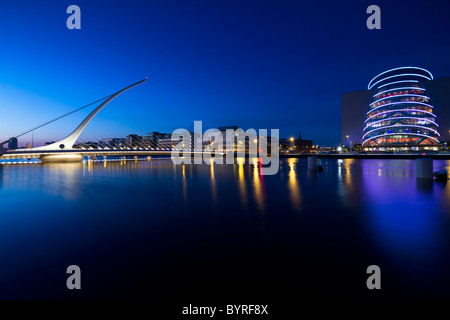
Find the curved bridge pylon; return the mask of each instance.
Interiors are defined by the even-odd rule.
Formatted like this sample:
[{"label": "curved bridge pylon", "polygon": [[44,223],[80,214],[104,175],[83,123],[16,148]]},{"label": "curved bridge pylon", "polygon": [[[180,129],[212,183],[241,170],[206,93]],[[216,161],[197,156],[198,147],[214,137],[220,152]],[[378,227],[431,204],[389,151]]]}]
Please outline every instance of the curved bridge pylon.
[{"label": "curved bridge pylon", "polygon": [[53,151],[74,150],[73,146],[83,131],[92,119],[110,102],[115,98],[124,92],[134,87],[147,81],[147,77],[145,79],[131,85],[113,94],[102,103],[90,113],[70,135],[59,141],[50,144],[45,146],[28,149],[26,151]]}]

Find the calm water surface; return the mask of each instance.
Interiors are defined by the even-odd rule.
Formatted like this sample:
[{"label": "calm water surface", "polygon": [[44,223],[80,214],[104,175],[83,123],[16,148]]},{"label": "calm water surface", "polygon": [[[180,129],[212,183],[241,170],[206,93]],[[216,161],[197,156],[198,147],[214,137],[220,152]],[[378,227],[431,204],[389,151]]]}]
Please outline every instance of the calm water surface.
[{"label": "calm water surface", "polygon": [[[306,159],[283,159],[280,163],[280,172],[273,176],[261,176],[258,164],[174,166],[170,159],[155,159],[148,161],[106,162],[72,164],[0,166],[0,298],[131,298],[184,299],[189,303],[195,299],[215,298],[219,299],[244,298],[243,303],[263,303],[248,299],[279,297],[341,298],[350,297],[450,298],[450,183],[424,182],[415,180],[415,160],[324,160],[324,172],[308,172]],[[73,264],[80,265],[82,272],[82,291],[66,290],[66,267]],[[373,264],[380,266],[382,274],[382,291],[366,290],[366,268]],[[446,168],[450,172],[450,161],[434,161],[435,170]]]}]

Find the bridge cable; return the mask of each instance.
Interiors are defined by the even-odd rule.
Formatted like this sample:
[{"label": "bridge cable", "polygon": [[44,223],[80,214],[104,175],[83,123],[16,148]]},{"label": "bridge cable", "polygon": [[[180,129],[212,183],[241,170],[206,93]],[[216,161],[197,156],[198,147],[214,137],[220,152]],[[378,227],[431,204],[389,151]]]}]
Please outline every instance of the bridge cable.
[{"label": "bridge cable", "polygon": [[114,94],[112,94],[93,102],[86,105],[70,112],[58,117],[54,119],[32,128],[21,133],[4,141],[5,142],[0,142],[0,145],[7,143],[13,139],[19,137],[36,130],[49,124],[61,119],[81,110],[106,99],[112,96]]}]

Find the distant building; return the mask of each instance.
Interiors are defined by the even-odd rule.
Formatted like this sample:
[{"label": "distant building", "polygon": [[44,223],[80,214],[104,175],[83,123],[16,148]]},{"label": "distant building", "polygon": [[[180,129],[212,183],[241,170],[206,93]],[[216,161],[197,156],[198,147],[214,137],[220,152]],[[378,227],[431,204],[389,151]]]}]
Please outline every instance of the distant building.
[{"label": "distant building", "polygon": [[[222,135],[222,144],[224,152],[234,152],[242,150],[245,150],[245,152],[250,152],[250,142],[255,143],[257,145],[256,149],[260,148],[259,147],[259,142],[258,138],[257,133],[254,135],[239,127],[235,125],[228,126],[223,126],[218,128]],[[232,145],[227,145],[227,130],[232,130],[234,133],[234,137],[231,139]],[[207,145],[203,146],[211,150],[217,142],[213,141],[211,143],[207,142]],[[244,133],[234,132],[240,128]],[[270,139],[266,139],[269,146],[270,146]],[[206,139],[212,140],[207,137]],[[240,149],[243,147],[245,149]],[[242,137],[245,136],[245,139]]]},{"label": "distant building", "polygon": [[161,139],[165,139],[165,141],[161,143],[166,144],[167,144],[166,141],[170,140],[172,135],[171,134],[156,132],[150,132],[152,133],[147,133],[143,138],[143,139],[142,143],[144,147],[149,148],[154,148],[158,147],[160,138]]},{"label": "distant building", "polygon": [[346,93],[342,95],[341,113],[342,131],[342,143],[350,149],[354,149],[361,144],[364,151],[376,150],[381,151],[391,151],[428,149],[435,150],[439,148],[441,142],[450,141],[450,77],[436,79],[425,69],[413,67],[391,69],[378,75],[369,83],[368,90]]},{"label": "distant building", "polygon": [[224,152],[231,151],[237,151],[238,135],[239,134],[235,134],[235,136],[233,140],[233,144],[232,146],[228,146],[226,142],[227,142],[226,138],[227,132],[227,130],[231,130],[235,131],[240,128],[239,127],[235,125],[232,125],[228,126],[223,126],[218,128],[218,129],[222,134],[222,144],[223,150]]},{"label": "distant building", "polygon": [[282,153],[288,153],[294,150],[293,147],[293,141],[290,140],[292,139],[279,139],[279,152]]},{"label": "distant building", "polygon": [[372,98],[368,106],[368,111],[366,115],[362,147],[370,147],[374,148],[389,147],[407,147],[413,149],[420,146],[439,145],[438,125],[436,121],[436,116],[433,112],[433,104],[427,91],[421,83],[433,79],[432,74],[425,69],[412,67],[393,69],[382,73],[374,78],[369,84],[369,89],[375,88]]},{"label": "distant building", "polygon": [[9,150],[13,150],[18,149],[18,139],[16,138],[12,138],[8,143],[8,148]]},{"label": "distant building", "polygon": [[[179,137],[179,141],[172,141],[172,136],[165,138],[159,139],[158,144],[158,148],[176,148],[176,150],[184,150],[198,151],[207,149],[205,148],[211,144],[207,141],[203,141],[204,136],[200,133],[189,132],[189,138],[181,136]],[[202,145],[196,150],[196,146],[195,143]]]},{"label": "distant building", "polygon": [[[217,143],[222,142],[223,152],[239,152],[252,153],[260,151],[260,141],[266,141],[268,150],[272,149],[271,148],[271,136],[258,136],[258,131],[252,132],[248,130],[242,129],[235,125],[231,125],[229,126],[223,126],[218,128],[222,136],[221,141],[217,141],[212,138],[212,133],[210,137],[206,133],[203,139],[207,141],[203,143],[203,148],[206,150],[211,150],[217,148]],[[232,130],[235,136],[230,138],[231,146],[227,142],[227,130]],[[239,129],[243,131],[243,133],[237,132],[235,131]]]},{"label": "distant building", "polygon": [[[171,149],[175,147],[179,142],[175,141],[171,141],[173,140],[170,138],[159,138],[158,141],[157,148]],[[182,137],[179,138],[182,139]]]},{"label": "distant building", "polygon": [[142,136],[140,136],[135,134],[131,134],[126,137],[126,143],[128,147],[136,148],[142,146],[142,142],[143,140]]},{"label": "distant building", "polygon": [[157,132],[153,132],[151,133],[147,133],[143,138],[143,146],[147,148],[152,148],[156,146],[156,140],[155,133]]},{"label": "distant building", "polygon": [[85,146],[89,148],[96,149],[98,149],[99,145],[99,143],[97,142],[92,141],[88,141],[84,143]]},{"label": "distant building", "polygon": [[127,142],[126,138],[115,138],[114,141],[115,144],[115,148],[123,148],[127,146]]},{"label": "distant building", "polygon": [[99,140],[99,146],[103,148],[114,148],[115,146],[115,139],[113,138],[108,138],[104,139],[103,138],[100,142]]},{"label": "distant building", "polygon": [[310,152],[313,148],[313,142],[312,140],[308,140],[302,139],[301,134],[301,132],[299,132],[299,136],[298,139],[295,140],[295,145],[297,153],[298,152]]},{"label": "distant building", "polygon": [[124,138],[105,138],[107,139],[102,139],[102,140],[98,142],[98,146],[102,148],[122,148],[127,146],[126,139]]},{"label": "distant building", "polygon": [[298,139],[294,139],[293,137],[286,139],[279,139],[279,149],[281,153],[304,153],[311,152],[313,149],[313,141],[311,140],[306,140],[302,139],[301,134],[299,131],[299,135]]}]

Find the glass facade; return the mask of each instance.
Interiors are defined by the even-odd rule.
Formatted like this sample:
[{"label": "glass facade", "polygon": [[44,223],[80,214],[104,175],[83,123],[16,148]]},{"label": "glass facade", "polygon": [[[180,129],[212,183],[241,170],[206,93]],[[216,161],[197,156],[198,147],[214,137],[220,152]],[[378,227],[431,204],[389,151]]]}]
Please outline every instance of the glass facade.
[{"label": "glass facade", "polygon": [[431,99],[421,82],[433,79],[432,74],[425,69],[414,67],[403,67],[394,69],[381,73],[370,81],[368,89],[375,89],[369,104],[363,131],[363,147],[378,147],[382,148],[397,147],[416,149],[421,146],[439,145],[439,133]]}]

